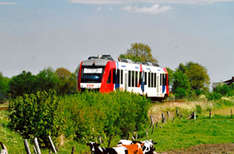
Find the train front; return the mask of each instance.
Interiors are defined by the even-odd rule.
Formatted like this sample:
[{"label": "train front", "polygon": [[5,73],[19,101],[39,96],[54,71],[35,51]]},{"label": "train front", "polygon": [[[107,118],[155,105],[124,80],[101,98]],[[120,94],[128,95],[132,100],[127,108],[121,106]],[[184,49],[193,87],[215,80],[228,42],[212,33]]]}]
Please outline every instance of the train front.
[{"label": "train front", "polygon": [[101,84],[105,68],[106,64],[107,64],[108,60],[104,59],[93,58],[89,58],[89,59],[82,62],[81,63],[79,68],[78,77],[77,87],[79,91],[84,91],[85,89],[90,90],[95,90],[99,91],[101,87]]}]

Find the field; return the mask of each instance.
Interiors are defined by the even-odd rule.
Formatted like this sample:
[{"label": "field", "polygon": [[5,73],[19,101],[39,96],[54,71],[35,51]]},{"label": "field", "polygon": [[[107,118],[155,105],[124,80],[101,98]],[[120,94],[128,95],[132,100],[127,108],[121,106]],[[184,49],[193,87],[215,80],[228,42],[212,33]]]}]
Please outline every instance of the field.
[{"label": "field", "polygon": [[[233,99],[223,102],[204,102],[200,101],[188,102],[178,102],[158,103],[154,103],[151,107],[149,111],[149,115],[153,117],[154,123],[159,122],[152,132],[152,128],[148,128],[148,137],[139,138],[139,140],[148,139],[152,139],[158,143],[156,146],[156,151],[160,153],[199,153],[222,153],[234,153],[234,117],[230,118],[230,110],[234,111],[234,103]],[[9,119],[8,118],[8,111],[0,111],[0,141],[6,145],[8,149],[10,154],[19,153],[24,153],[23,137],[18,133],[13,131],[8,128]],[[85,151],[88,151],[88,147],[83,144],[78,143],[70,138],[63,138],[64,145],[59,147],[59,153],[70,153],[73,146],[75,147],[77,153],[81,153]],[[168,121],[164,124],[160,122],[160,116],[163,111],[166,115],[166,111],[170,111],[170,117]],[[198,117],[196,120],[192,120],[188,119],[189,114],[193,111],[198,111],[198,106],[200,106]],[[177,108],[183,117],[178,118],[174,116]],[[210,108],[212,111],[212,117],[211,119],[208,117]],[[42,153],[48,153],[48,150],[42,150]],[[30,143],[31,149],[33,147]]]}]

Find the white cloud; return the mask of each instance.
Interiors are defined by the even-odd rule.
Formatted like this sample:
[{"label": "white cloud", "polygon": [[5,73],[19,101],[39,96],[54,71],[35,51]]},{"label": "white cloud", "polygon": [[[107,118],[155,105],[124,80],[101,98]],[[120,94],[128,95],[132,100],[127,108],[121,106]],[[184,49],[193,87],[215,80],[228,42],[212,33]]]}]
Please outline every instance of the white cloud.
[{"label": "white cloud", "polygon": [[165,12],[171,9],[171,7],[169,6],[160,6],[159,4],[155,4],[150,7],[142,7],[128,6],[123,8],[123,10],[133,13],[140,13],[154,15]]},{"label": "white cloud", "polygon": [[16,5],[16,2],[0,2],[0,5]]},{"label": "white cloud", "polygon": [[234,0],[71,0],[69,1],[73,3],[90,4],[96,4],[100,5],[109,4],[121,4],[138,3],[160,3],[160,4],[164,3],[168,3],[173,4],[171,3],[188,4],[208,4],[220,2],[234,2]]}]

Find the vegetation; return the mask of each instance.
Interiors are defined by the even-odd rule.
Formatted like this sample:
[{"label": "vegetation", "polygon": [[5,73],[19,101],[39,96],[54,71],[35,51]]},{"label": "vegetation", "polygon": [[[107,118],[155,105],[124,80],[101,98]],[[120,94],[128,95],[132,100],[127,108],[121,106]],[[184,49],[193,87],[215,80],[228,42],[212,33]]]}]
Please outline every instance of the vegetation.
[{"label": "vegetation", "polygon": [[169,83],[172,87],[172,92],[174,93],[175,97],[180,99],[183,98],[191,98],[198,96],[202,94],[207,94],[210,81],[206,68],[201,65],[197,63],[191,62],[189,62],[185,65],[181,63],[175,71],[175,72],[169,68],[168,69],[169,79],[170,79]]},{"label": "vegetation", "polygon": [[234,83],[230,85],[222,84],[218,85],[217,87],[213,89],[213,91],[207,94],[208,101],[209,100],[218,100],[222,98],[222,97],[229,96],[234,96]]},{"label": "vegetation", "polygon": [[38,137],[42,146],[48,145],[48,136],[57,137],[64,134],[67,137],[72,137],[77,141],[85,143],[92,140],[96,141],[101,137],[105,145],[109,145],[113,139],[130,136],[135,131],[144,136],[143,130],[147,126],[149,121],[148,119],[147,112],[149,108],[149,101],[144,97],[130,93],[116,92],[104,95],[99,93],[88,92],[69,96],[59,97],[53,92],[38,92],[35,94],[26,94],[10,101],[9,109],[10,111],[10,122],[9,126],[20,133],[27,138],[31,138]]},{"label": "vegetation", "polygon": [[118,57],[121,59],[130,59],[135,62],[150,62],[157,63],[158,61],[152,56],[151,49],[149,46],[149,45],[141,43],[133,43],[132,45],[131,43],[131,48],[127,50],[127,53],[126,54],[122,54]]},{"label": "vegetation", "polygon": [[230,116],[219,116],[217,115],[210,119],[206,117],[200,117],[196,120],[178,119],[174,121],[169,122],[161,127],[164,127],[162,128],[156,128],[154,132],[154,133],[149,137],[158,142],[157,146],[156,147],[157,151],[167,151],[176,149],[187,148],[194,145],[202,144],[206,144],[229,143],[233,143],[234,130],[233,119],[230,119]]},{"label": "vegetation", "polygon": [[3,102],[4,102],[4,101],[7,97],[8,92],[9,88],[9,81],[10,79],[6,77],[3,76],[1,72],[0,75],[0,103]]}]

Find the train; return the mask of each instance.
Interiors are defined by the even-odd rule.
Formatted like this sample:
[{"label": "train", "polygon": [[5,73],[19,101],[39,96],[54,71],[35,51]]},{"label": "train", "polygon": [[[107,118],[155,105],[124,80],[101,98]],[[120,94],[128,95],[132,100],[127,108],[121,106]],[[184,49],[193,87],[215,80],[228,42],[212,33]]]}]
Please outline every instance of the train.
[{"label": "train", "polygon": [[85,60],[80,62],[77,78],[77,88],[79,91],[90,90],[94,90],[98,91],[102,93],[107,93],[112,92],[117,90],[124,91],[132,92],[137,94],[144,95],[150,98],[159,98],[163,99],[169,95],[168,76],[167,68],[163,68],[156,64],[148,62],[144,63],[136,63],[128,59],[119,59],[116,61],[109,55],[101,55],[99,56],[92,56]]}]

